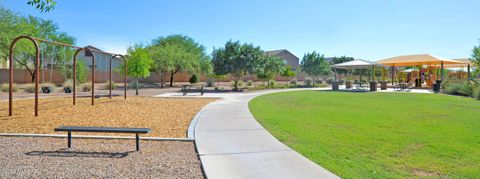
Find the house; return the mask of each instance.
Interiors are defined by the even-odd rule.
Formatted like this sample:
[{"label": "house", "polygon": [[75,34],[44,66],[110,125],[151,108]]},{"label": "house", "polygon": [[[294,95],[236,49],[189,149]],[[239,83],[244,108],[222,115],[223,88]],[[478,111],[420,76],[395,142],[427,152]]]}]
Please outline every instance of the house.
[{"label": "house", "polygon": [[294,70],[298,69],[299,65],[299,58],[297,57],[293,54],[287,50],[286,49],[282,49],[280,50],[276,50],[268,51],[264,52],[268,55],[276,56],[282,59],[283,59],[285,64],[291,66],[293,70]]},{"label": "house", "polygon": [[[111,57],[111,55],[107,53],[100,53],[105,51],[103,51],[93,46],[87,46],[86,48],[92,49],[93,50],[98,52],[96,53],[95,54],[95,64],[96,68],[95,70],[99,72],[108,72],[109,70],[109,65]],[[80,61],[84,61],[88,69],[92,68],[91,67],[92,62],[91,57],[87,57],[85,56],[85,52],[80,52],[76,58]],[[112,70],[114,70],[119,66],[121,65],[122,61],[118,59],[114,59],[113,61],[112,59]]]}]

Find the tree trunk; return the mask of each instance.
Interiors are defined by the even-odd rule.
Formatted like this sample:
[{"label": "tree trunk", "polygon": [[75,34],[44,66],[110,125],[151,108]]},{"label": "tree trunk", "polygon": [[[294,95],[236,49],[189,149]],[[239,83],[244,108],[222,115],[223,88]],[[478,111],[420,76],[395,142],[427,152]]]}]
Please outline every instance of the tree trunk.
[{"label": "tree trunk", "polygon": [[173,87],[173,80],[175,72],[173,71],[172,70],[170,77],[170,87]]},{"label": "tree trunk", "polygon": [[164,72],[162,72],[164,71],[160,72],[161,82],[161,88],[164,88]]},{"label": "tree trunk", "polygon": [[135,83],[136,95],[138,96],[139,95],[138,88],[138,78],[135,78]]}]

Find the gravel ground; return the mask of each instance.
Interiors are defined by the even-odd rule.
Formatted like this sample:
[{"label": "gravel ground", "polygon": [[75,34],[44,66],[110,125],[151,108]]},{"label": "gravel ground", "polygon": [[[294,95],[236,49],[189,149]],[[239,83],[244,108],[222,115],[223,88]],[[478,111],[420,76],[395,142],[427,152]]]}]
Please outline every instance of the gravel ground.
[{"label": "gravel ground", "polygon": [[0,178],[203,178],[199,160],[194,148],[193,142],[169,141],[141,141],[141,151],[135,153],[135,140],[97,139],[78,139],[74,138],[72,141],[73,149],[66,149],[66,138],[28,137],[0,137]]},{"label": "gravel ground", "polygon": [[[53,128],[60,126],[92,126],[109,127],[152,128],[152,133],[141,136],[175,138],[185,138],[190,123],[195,114],[205,105],[214,100],[205,98],[200,99],[184,98],[160,98],[138,97],[128,97],[127,101],[120,97],[115,97],[111,100],[107,98],[101,98],[95,99],[95,106],[90,105],[90,98],[77,98],[77,105],[73,106],[71,97],[53,97],[39,99],[39,116],[35,118],[33,113],[34,105],[34,99],[15,100],[13,104],[14,116],[8,117],[8,104],[6,101],[0,102],[0,132],[13,133],[54,134]],[[133,136],[128,134],[111,134],[91,133],[97,135],[112,135]]]}]

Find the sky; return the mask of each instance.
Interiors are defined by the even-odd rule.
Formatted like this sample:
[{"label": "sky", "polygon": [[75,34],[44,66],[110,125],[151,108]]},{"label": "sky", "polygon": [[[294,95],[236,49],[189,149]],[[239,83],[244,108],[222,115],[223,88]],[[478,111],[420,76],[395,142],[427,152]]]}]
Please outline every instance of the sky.
[{"label": "sky", "polygon": [[237,40],[259,46],[264,50],[287,49],[301,59],[305,53],[316,51],[328,57],[345,55],[366,60],[375,61],[399,55],[427,53],[446,58],[468,58],[473,47],[480,44],[480,0],[332,0],[328,1],[318,0],[148,0],[57,0],[57,7],[52,12],[42,13],[26,4],[27,0],[0,0],[1,5],[23,15],[32,15],[52,20],[58,24],[61,30],[77,38],[77,46],[92,45],[106,51],[125,54],[127,46],[137,43],[149,43],[154,38],[176,34],[188,35],[196,41],[206,47],[208,54],[215,48],[221,47],[229,40]]}]

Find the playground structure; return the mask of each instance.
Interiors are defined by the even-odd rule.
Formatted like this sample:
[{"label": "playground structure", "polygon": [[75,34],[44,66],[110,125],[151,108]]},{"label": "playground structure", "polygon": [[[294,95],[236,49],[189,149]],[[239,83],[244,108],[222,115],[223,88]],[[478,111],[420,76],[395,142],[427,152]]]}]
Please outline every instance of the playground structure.
[{"label": "playground structure", "polygon": [[13,61],[15,44],[22,39],[26,39],[32,42],[35,48],[35,95],[34,99],[35,103],[34,112],[35,116],[38,116],[38,95],[40,59],[40,53],[39,42],[48,43],[76,49],[73,58],[73,106],[76,102],[76,73],[77,55],[82,51],[84,51],[86,57],[92,57],[91,76],[92,85],[91,96],[91,105],[95,105],[95,90],[94,86],[95,80],[95,53],[101,53],[106,54],[110,56],[109,79],[109,97],[111,100],[112,94],[112,69],[111,67],[113,59],[122,59],[125,65],[124,88],[124,99],[126,99],[127,81],[127,58],[123,55],[117,54],[101,51],[96,50],[86,47],[80,47],[69,44],[62,43],[28,36],[27,35],[23,35],[15,38],[10,45],[9,54],[9,98],[8,96],[9,104],[9,116],[13,116],[13,88],[14,66]]}]

